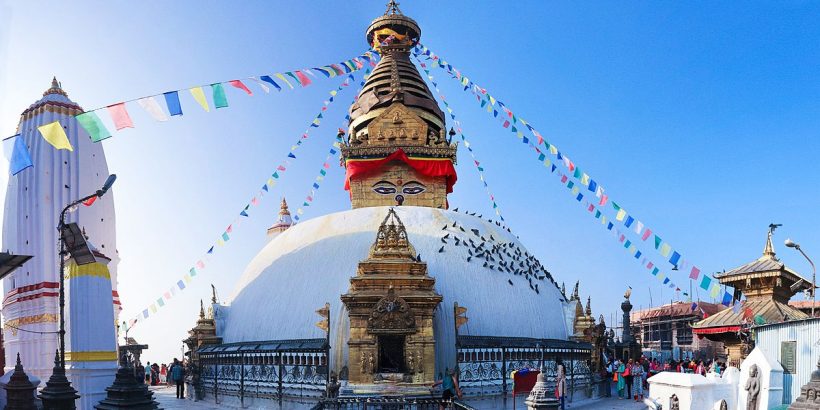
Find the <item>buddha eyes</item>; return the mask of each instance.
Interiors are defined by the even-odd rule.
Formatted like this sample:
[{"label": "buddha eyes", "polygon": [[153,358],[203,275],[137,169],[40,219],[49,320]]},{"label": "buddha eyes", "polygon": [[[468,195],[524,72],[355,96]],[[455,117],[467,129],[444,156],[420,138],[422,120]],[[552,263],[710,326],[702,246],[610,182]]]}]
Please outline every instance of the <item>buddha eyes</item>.
[{"label": "buddha eyes", "polygon": [[425,186],[417,182],[408,182],[403,186],[402,191],[404,194],[411,195],[416,195],[421,193],[427,190]]},{"label": "buddha eyes", "polygon": [[[387,181],[380,181],[373,185],[372,190],[376,193],[382,195],[391,195],[400,192],[396,185]],[[416,181],[412,181],[404,184],[401,188],[401,193],[407,195],[417,195],[426,191],[426,187],[422,184]]]},{"label": "buddha eyes", "polygon": [[389,182],[385,181],[380,181],[373,186],[373,191],[381,195],[385,195],[396,194],[397,190],[395,185]]}]

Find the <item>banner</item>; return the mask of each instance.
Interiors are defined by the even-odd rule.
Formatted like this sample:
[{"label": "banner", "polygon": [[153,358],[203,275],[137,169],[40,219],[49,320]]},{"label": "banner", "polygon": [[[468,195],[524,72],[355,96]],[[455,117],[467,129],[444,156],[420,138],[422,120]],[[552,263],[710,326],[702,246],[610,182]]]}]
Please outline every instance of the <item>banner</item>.
[{"label": "banner", "polygon": [[173,298],[179,292],[185,289],[198,274],[208,267],[209,259],[220,247],[224,246],[231,240],[235,228],[240,226],[244,218],[250,217],[250,207],[258,206],[264,196],[277,182],[290,165],[292,159],[296,159],[295,153],[309,137],[309,133],[316,118],[321,118],[323,114],[334,101],[334,96],[340,91],[349,86],[355,75],[350,74],[341,85],[331,92],[331,97],[324,101],[320,111],[290,149],[284,160],[267,179],[258,192],[244,207],[235,218],[216,239],[207,250],[181,278],[177,280],[175,284],[168,289],[163,291],[148,307],[142,309],[140,313],[128,321],[121,331],[125,332],[158,312],[165,304],[160,304],[156,302],[162,300],[166,302]]}]

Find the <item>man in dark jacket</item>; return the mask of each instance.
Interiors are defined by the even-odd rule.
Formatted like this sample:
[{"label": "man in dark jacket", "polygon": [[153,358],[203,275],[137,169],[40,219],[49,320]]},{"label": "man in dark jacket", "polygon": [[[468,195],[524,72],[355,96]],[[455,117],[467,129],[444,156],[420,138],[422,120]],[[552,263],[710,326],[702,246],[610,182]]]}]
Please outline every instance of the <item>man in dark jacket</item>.
[{"label": "man in dark jacket", "polygon": [[184,368],[182,364],[175,358],[172,367],[171,365],[170,373],[171,377],[174,382],[176,386],[176,393],[177,399],[184,399]]}]

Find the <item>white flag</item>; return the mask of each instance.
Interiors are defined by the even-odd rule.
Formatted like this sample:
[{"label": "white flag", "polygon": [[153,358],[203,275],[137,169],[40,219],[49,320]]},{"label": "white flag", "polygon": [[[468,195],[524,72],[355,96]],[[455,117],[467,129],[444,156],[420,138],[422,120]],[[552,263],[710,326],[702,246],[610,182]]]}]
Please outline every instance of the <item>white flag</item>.
[{"label": "white flag", "polygon": [[270,89],[265,83],[258,79],[254,77],[250,77],[248,78],[255,82],[267,93],[271,92],[270,91]]},{"label": "white flag", "polygon": [[140,106],[152,116],[155,120],[160,121],[168,121],[168,117],[162,109],[158,102],[152,97],[145,97],[137,101]]},{"label": "white flag", "polygon": [[642,222],[638,221],[637,222],[635,228],[635,233],[637,234],[641,234],[642,231],[644,226]]}]

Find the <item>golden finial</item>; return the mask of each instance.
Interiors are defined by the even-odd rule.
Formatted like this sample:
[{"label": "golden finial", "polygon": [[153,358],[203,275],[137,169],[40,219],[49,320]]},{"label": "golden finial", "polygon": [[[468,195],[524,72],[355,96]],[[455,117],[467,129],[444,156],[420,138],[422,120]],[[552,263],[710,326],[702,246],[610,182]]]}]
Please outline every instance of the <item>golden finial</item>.
[{"label": "golden finial", "polygon": [[587,300],[585,312],[586,316],[591,317],[592,317],[591,304],[591,295]]},{"label": "golden finial", "polygon": [[763,257],[771,258],[776,260],[777,259],[773,248],[772,239],[774,232],[778,227],[782,226],[782,224],[775,224],[773,223],[769,225],[769,231],[768,231],[766,244],[763,253]]},{"label": "golden finial", "polygon": [[204,304],[202,300],[200,300],[200,311],[199,315],[200,319],[204,319],[205,317]]},{"label": "golden finial", "polygon": [[385,12],[385,15],[393,15],[397,14],[401,15],[402,13],[399,8],[399,3],[394,0],[390,0],[387,4],[387,8]]},{"label": "golden finial", "polygon": [[280,204],[280,208],[279,215],[281,216],[290,215],[289,209],[285,197],[284,198],[283,196]]}]

